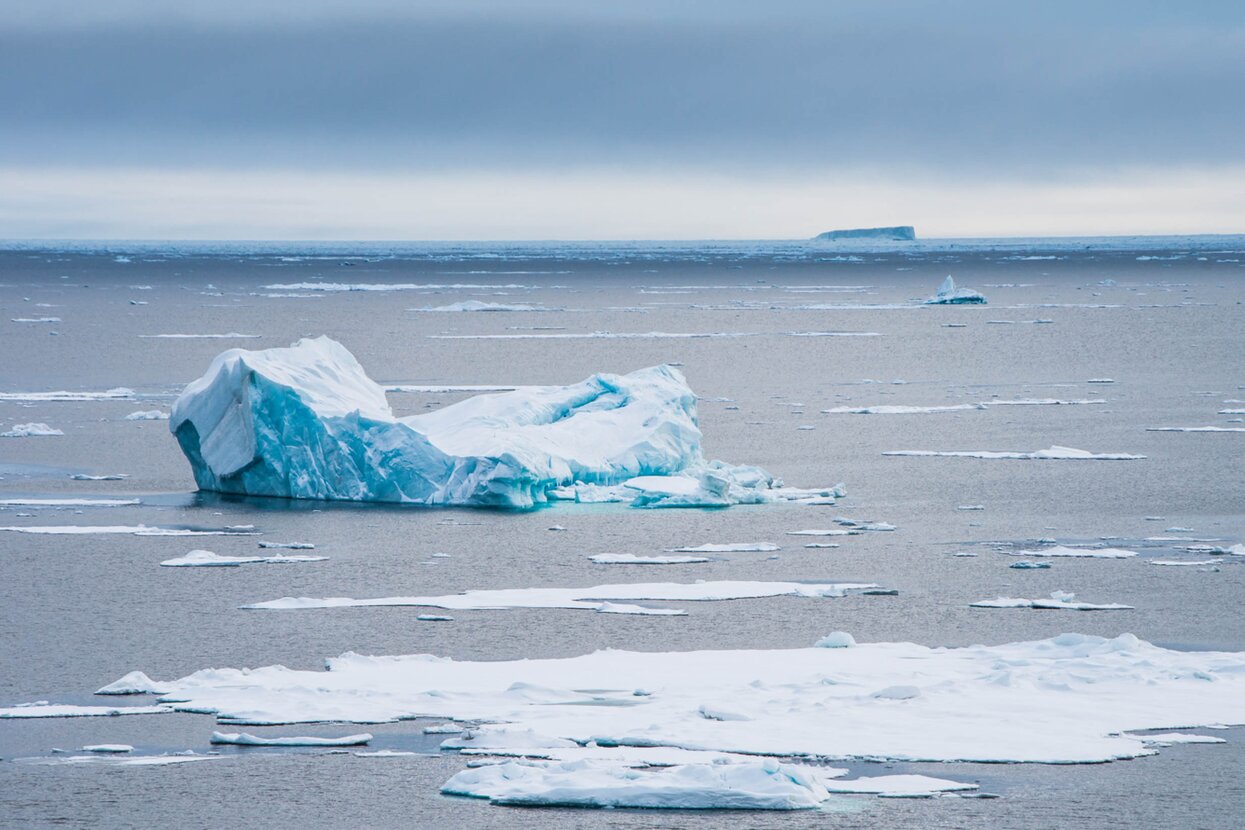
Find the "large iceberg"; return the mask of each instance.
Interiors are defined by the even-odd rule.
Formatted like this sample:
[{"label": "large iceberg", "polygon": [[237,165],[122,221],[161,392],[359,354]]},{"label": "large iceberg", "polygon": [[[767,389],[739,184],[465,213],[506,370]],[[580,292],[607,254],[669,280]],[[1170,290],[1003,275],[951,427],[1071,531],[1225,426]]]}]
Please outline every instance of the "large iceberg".
[{"label": "large iceberg", "polygon": [[[372,381],[346,347],[324,336],[265,351],[230,349],[217,356],[203,376],[186,387],[172,409],[170,423],[201,489],[227,493],[294,498],[529,508],[552,499],[632,502],[640,506],[712,506],[833,496],[835,492],[785,489],[763,470],[705,461],[701,451],[695,396],[677,369],[661,365],[622,375],[598,374],[570,387],[534,387],[475,397],[430,413],[402,418],[393,415],[381,386]],[[652,486],[656,480],[669,480],[670,487]],[[645,486],[625,486],[640,477]]]}]

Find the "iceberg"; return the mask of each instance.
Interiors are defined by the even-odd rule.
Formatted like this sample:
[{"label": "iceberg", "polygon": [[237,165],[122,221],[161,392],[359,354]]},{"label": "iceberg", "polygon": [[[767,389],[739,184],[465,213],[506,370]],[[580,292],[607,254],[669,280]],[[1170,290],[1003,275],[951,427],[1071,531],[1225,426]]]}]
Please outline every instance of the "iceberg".
[{"label": "iceberg", "polygon": [[987,304],[985,296],[974,290],[965,288],[956,288],[953,277],[948,275],[939,288],[935,296],[924,301],[925,305],[942,304],[948,305],[971,304]]},{"label": "iceberg", "polygon": [[[200,489],[243,495],[445,506],[464,505],[528,509],[558,497],[590,501],[625,501],[640,506],[719,506],[809,498],[810,491],[784,488],[762,469],[706,461],[702,454],[695,396],[678,370],[665,364],[622,375],[599,374],[571,386],[535,387],[477,396],[426,414],[395,418],[381,386],[372,381],[346,347],[324,336],[297,342],[291,347],[255,351],[232,349],[219,354],[202,377],[188,385],[173,406],[169,425],[187,458]],[[639,487],[624,486],[639,478]]]},{"label": "iceberg", "polygon": [[0,437],[12,438],[16,438],[36,436],[59,436],[64,435],[63,431],[52,427],[44,423],[31,422],[24,424],[17,424],[10,430],[0,433]]},{"label": "iceberg", "polygon": [[367,745],[374,736],[370,733],[363,733],[336,738],[316,737],[261,737],[246,733],[223,733],[215,730],[211,737],[211,743],[217,745],[226,745],[268,747],[343,747]]},{"label": "iceberg", "polygon": [[814,241],[867,240],[894,241],[915,241],[916,237],[914,226],[893,226],[887,227],[840,229],[823,232],[814,237]]}]

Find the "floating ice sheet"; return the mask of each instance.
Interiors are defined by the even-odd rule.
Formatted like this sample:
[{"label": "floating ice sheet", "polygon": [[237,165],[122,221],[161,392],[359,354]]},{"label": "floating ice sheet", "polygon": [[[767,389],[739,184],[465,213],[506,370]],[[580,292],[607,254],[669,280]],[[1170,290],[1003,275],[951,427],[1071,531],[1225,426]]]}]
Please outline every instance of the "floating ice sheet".
[{"label": "floating ice sheet", "polygon": [[116,507],[137,505],[141,503],[139,499],[103,499],[81,498],[7,498],[0,500],[0,506],[17,506],[50,508],[83,507]]},{"label": "floating ice sheet", "polygon": [[708,543],[697,546],[688,546],[672,548],[667,552],[676,553],[725,553],[748,552],[771,552],[779,550],[779,546],[767,542],[751,543],[730,543],[720,544]]},{"label": "floating ice sheet", "polygon": [[1008,555],[1022,557],[1068,558],[1122,559],[1137,557],[1137,552],[1128,550],[1116,548],[1071,547],[1060,545],[1051,547],[1023,550],[1004,550]]},{"label": "floating ice sheet", "polygon": [[832,780],[824,782],[824,786],[832,793],[852,793],[898,795],[920,795],[973,790],[977,789],[979,785],[913,774],[898,774],[894,775],[868,776],[846,780]]},{"label": "floating ice sheet", "polygon": [[140,525],[131,526],[83,526],[71,525],[49,526],[0,526],[0,531],[6,531],[31,534],[56,535],[91,535],[114,534],[145,536],[210,536],[257,535],[254,531],[245,529],[206,529],[170,528],[155,526]]},{"label": "floating ice sheet", "polygon": [[585,333],[544,333],[498,334],[436,335],[426,335],[430,338],[451,340],[470,339],[508,340],[562,340],[585,339],[688,339],[721,338],[786,337],[881,337],[881,333],[861,331],[782,331],[768,332],[746,331],[696,332],[619,332],[600,331]]},{"label": "floating ice sheet", "polygon": [[294,610],[322,608],[415,606],[443,608],[453,610],[494,610],[520,608],[548,608],[577,609],[620,614],[655,615],[684,615],[685,611],[625,604],[620,601],[714,601],[785,596],[814,597],[842,597],[854,594],[885,594],[894,592],[872,583],[817,583],[738,581],[704,581],[689,584],[673,583],[610,584],[581,588],[540,588],[475,590],[453,595],[433,596],[400,596],[369,599],[288,597],[242,606],[254,610]]},{"label": "floating ice sheet", "polygon": [[825,414],[878,414],[883,415],[906,414],[926,414],[955,411],[982,410],[995,406],[1061,406],[1103,404],[1106,399],[1017,399],[1015,400],[994,400],[972,403],[927,406],[877,405],[862,407],[844,406],[821,410]]},{"label": "floating ice sheet", "polygon": [[1198,433],[1240,433],[1245,432],[1245,427],[1197,426],[1199,427],[1155,427],[1147,428],[1146,431],[1155,432],[1175,432]]},{"label": "floating ice sheet", "polygon": [[1,438],[17,438],[43,436],[59,436],[64,435],[64,431],[52,427],[45,423],[32,422],[23,424],[16,424],[12,429],[0,433]]},{"label": "floating ice sheet", "polygon": [[262,747],[345,747],[367,745],[373,738],[372,733],[363,733],[335,738],[310,736],[306,737],[291,736],[287,737],[261,737],[248,733],[223,733],[218,731],[212,733],[211,744]]},{"label": "floating ice sheet", "polygon": [[299,555],[285,555],[246,557],[224,556],[205,550],[193,550],[183,556],[162,561],[159,565],[167,567],[235,567],[247,564],[284,564],[319,561],[324,561],[327,557]]},{"label": "floating ice sheet", "polygon": [[589,556],[590,561],[599,564],[632,564],[657,565],[704,563],[710,561],[708,557],[687,555],[653,556],[640,556],[633,554],[619,554],[605,553]]},{"label": "floating ice sheet", "polygon": [[412,308],[407,311],[420,312],[544,312],[562,310],[530,304],[485,302],[477,300],[469,300],[441,306]]},{"label": "floating ice sheet", "polygon": [[160,420],[169,420],[169,413],[157,409],[155,410],[143,410],[133,412],[125,416],[125,420],[131,421]]},{"label": "floating ice sheet", "polygon": [[888,451],[881,453],[885,456],[942,457],[959,457],[985,459],[1050,460],[1137,460],[1146,459],[1144,455],[1117,453],[1094,453],[1089,451],[1055,445],[1048,449],[1029,452],[1001,451],[930,451],[918,450]]},{"label": "floating ice sheet", "polygon": [[1118,604],[1097,604],[1074,600],[1075,596],[1072,592],[1054,591],[1049,598],[1029,599],[1003,597],[993,600],[987,600],[971,603],[969,607],[998,609],[1027,608],[1045,610],[1101,611],[1106,610],[1132,610],[1133,606]]},{"label": "floating ice sheet", "polygon": [[173,710],[163,706],[114,707],[110,706],[90,706],[63,704],[52,704],[45,701],[8,707],[0,707],[0,719],[62,718],[75,717],[109,717],[127,715],[163,714]]},{"label": "floating ice sheet", "polygon": [[98,392],[84,391],[76,392],[66,391],[40,392],[0,392],[0,401],[33,402],[62,402],[104,400],[130,399],[135,396],[135,390],[123,387],[118,387],[109,390]]}]

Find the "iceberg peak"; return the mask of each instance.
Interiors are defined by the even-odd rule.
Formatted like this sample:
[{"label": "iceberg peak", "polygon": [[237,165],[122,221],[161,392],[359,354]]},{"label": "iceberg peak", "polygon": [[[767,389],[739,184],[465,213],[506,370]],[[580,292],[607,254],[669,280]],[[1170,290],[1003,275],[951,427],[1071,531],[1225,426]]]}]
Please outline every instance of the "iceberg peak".
[{"label": "iceberg peak", "polygon": [[972,289],[956,287],[953,277],[948,275],[939,288],[935,296],[924,301],[926,305],[933,304],[986,304],[987,300],[984,295]]}]

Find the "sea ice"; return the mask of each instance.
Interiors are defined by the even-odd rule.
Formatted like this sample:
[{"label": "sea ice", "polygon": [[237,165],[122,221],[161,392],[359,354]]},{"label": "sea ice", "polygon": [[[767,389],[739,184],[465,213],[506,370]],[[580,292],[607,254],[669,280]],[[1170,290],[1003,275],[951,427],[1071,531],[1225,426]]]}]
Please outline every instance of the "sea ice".
[{"label": "sea ice", "polygon": [[1213,433],[1241,433],[1245,432],[1245,427],[1198,426],[1200,427],[1159,427],[1147,428],[1146,431],[1159,432]]},{"label": "sea ice", "polygon": [[1067,610],[1088,611],[1111,610],[1132,610],[1133,606],[1118,604],[1098,604],[1076,601],[1074,593],[1061,591],[1051,592],[1050,599],[1024,599],[1003,597],[993,600],[987,600],[970,603],[970,607],[977,608],[1027,608],[1045,610]]},{"label": "sea ice", "polygon": [[861,535],[864,531],[859,529],[836,528],[838,529],[809,529],[793,531],[787,531],[785,535],[819,537],[838,536]]},{"label": "sea ice", "polygon": [[529,304],[512,304],[485,302],[474,300],[469,300],[441,306],[431,307],[412,308],[407,310],[417,312],[543,312],[561,310]]},{"label": "sea ice", "polygon": [[708,557],[679,555],[671,556],[638,556],[634,554],[617,554],[605,553],[589,556],[590,561],[599,564],[641,564],[658,565],[703,563],[711,561]]},{"label": "sea ice", "polygon": [[1226,743],[1225,739],[1213,736],[1207,736],[1188,733],[1169,732],[1134,736],[1147,744],[1158,746],[1169,746],[1177,744],[1217,744]]},{"label": "sea ice", "polygon": [[140,525],[133,526],[77,526],[73,525],[55,526],[0,526],[0,531],[6,531],[33,534],[58,535],[81,535],[118,534],[144,536],[216,536],[239,535],[257,535],[252,530],[227,528],[218,530],[213,530],[178,528],[166,528],[155,526]]},{"label": "sea ice", "polygon": [[416,606],[437,607],[453,610],[496,610],[516,608],[546,608],[579,609],[610,613],[645,615],[685,615],[681,610],[621,604],[617,601],[709,601],[786,596],[813,597],[841,597],[860,594],[889,594],[894,592],[873,583],[821,583],[734,581],[702,581],[694,583],[655,583],[611,584],[580,588],[545,588],[477,590],[442,596],[400,596],[369,599],[288,597],[242,606],[254,610],[297,610],[318,608]]},{"label": "sea ice", "polygon": [[150,420],[169,420],[169,413],[156,409],[152,410],[135,411],[125,416],[125,420],[133,421]]},{"label": "sea ice", "polygon": [[129,399],[134,397],[135,393],[133,389],[118,387],[102,392],[75,392],[65,391],[43,392],[0,392],[0,401],[33,402],[55,402]]},{"label": "sea ice", "polygon": [[733,809],[787,810],[816,808],[830,795],[811,767],[787,765],[768,759],[738,764],[692,764],[656,770],[634,768],[614,763],[585,760],[562,762],[523,760],[466,769],[449,779],[440,790],[446,794],[484,798],[496,804],[516,806],[557,806],[611,808]]},{"label": "sea ice", "polygon": [[85,481],[100,481],[123,480],[129,476],[126,474],[107,474],[101,475],[79,474],[72,474],[69,476],[72,480]]},{"label": "sea ice", "polygon": [[1044,562],[1030,562],[1026,560],[1022,560],[1009,565],[1009,568],[1014,569],[1050,569],[1051,567],[1050,563]]},{"label": "sea ice", "polygon": [[852,793],[896,795],[922,795],[949,792],[976,790],[978,785],[920,775],[904,774],[895,775],[868,776],[847,780],[834,780],[822,782],[829,792],[836,793]]},{"label": "sea ice", "polygon": [[32,423],[17,424],[10,430],[0,433],[0,437],[9,438],[17,438],[37,436],[59,436],[64,435],[63,431],[52,427],[44,423],[30,422]]},{"label": "sea ice", "polygon": [[211,744],[264,747],[344,747],[366,745],[372,740],[373,734],[363,733],[336,738],[316,737],[261,737],[246,733],[232,733],[212,732]]},{"label": "sea ice", "polygon": [[247,564],[281,564],[320,561],[324,561],[326,557],[296,555],[292,556],[282,555],[250,557],[242,557],[222,556],[208,550],[193,550],[183,556],[162,561],[159,565],[169,567],[235,567]]},{"label": "sea ice", "polygon": [[778,551],[780,547],[771,543],[736,543],[718,544],[709,543],[696,546],[687,546],[668,549],[669,553],[725,553],[748,552],[767,552]]},{"label": "sea ice", "polygon": [[133,751],[134,746],[126,744],[99,744],[95,745],[82,746],[82,751],[89,752],[111,754],[127,753]]},{"label": "sea ice", "polygon": [[139,338],[154,339],[257,339],[262,337],[262,335],[233,332],[227,333],[209,333],[205,334],[191,333],[174,333],[138,335]]},{"label": "sea ice", "polygon": [[926,305],[935,304],[987,304],[985,296],[974,290],[965,288],[956,288],[953,277],[949,275],[940,286],[935,296],[924,301]]},{"label": "sea ice", "polygon": [[11,498],[7,499],[0,499],[0,506],[21,506],[55,508],[72,507],[116,507],[137,505],[141,503],[139,499],[100,499],[78,498],[52,499],[28,498]]},{"label": "sea ice", "polygon": [[850,633],[839,631],[835,631],[817,641],[814,647],[821,648],[848,648],[857,646],[854,638]]},{"label": "sea ice", "polygon": [[1055,445],[1048,449],[1029,452],[963,451],[946,452],[913,450],[901,451],[888,451],[881,453],[885,456],[949,457],[960,457],[986,459],[1053,460],[1139,460],[1147,458],[1142,455],[1118,453],[1102,453],[1096,454],[1088,451]]},{"label": "sea ice", "polygon": [[1057,545],[1053,547],[1025,550],[1012,550],[1004,551],[1008,555],[1022,557],[1078,558],[1123,559],[1137,556],[1137,552],[1116,548],[1091,548],[1071,547]]},{"label": "sea ice", "polygon": [[[710,506],[800,499],[809,494],[780,487],[761,469],[705,461],[701,452],[695,397],[676,368],[659,366],[624,375],[597,375],[571,387],[532,387],[507,393],[478,396],[425,414],[395,419],[383,394],[345,347],[325,337],[301,340],[292,347],[253,352],[234,348],[219,355],[203,377],[189,385],[174,405],[170,422],[201,489],[243,494],[326,499],[529,508],[566,494],[577,500],[624,500],[640,506]],[[679,490],[673,494],[633,486],[637,480],[660,479]],[[586,499],[580,488],[606,488],[608,492]]]},{"label": "sea ice", "polygon": [[[559,757],[568,761],[592,742],[627,747],[673,747],[778,757],[809,756],[927,761],[1093,763],[1153,754],[1142,738],[1124,732],[1245,723],[1245,653],[1167,650],[1126,634],[1113,639],[1067,633],[1050,639],[993,646],[927,647],[911,643],[861,643],[849,648],[667,652],[633,652],[610,649],[571,658],[462,662],[425,654],[395,657],[348,654],[327,661],[327,672],[284,668],[206,669],[178,680],[156,682],[162,709],[209,713],[234,723],[383,722],[422,717],[477,722],[473,740],[486,747],[529,746],[533,735],[548,736],[563,745]],[[920,694],[902,700],[874,695],[895,686],[913,686]],[[713,720],[699,714],[705,710],[735,713],[747,719]]]},{"label": "sea ice", "polygon": [[0,719],[58,718],[73,717],[84,717],[159,714],[167,713],[172,710],[164,706],[119,707],[103,706],[88,706],[65,704],[51,704],[45,701],[31,704],[21,704],[10,707],[0,707]]},{"label": "sea ice", "polygon": [[280,542],[260,540],[258,546],[264,549],[285,549],[308,550],[315,549],[314,543],[296,542]]}]

